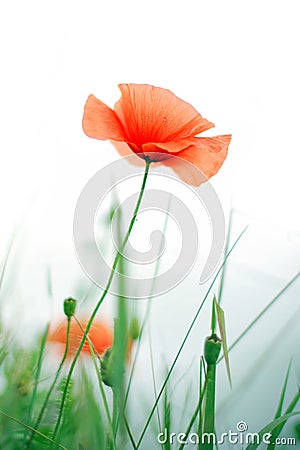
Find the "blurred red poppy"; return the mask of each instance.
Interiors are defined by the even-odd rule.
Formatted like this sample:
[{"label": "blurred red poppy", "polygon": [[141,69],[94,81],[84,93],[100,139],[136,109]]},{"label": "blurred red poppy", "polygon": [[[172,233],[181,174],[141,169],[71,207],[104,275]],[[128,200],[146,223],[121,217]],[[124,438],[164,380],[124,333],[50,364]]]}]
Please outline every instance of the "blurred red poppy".
[{"label": "blurred red poppy", "polygon": [[[93,345],[96,352],[101,356],[105,351],[105,350],[111,346],[113,342],[113,334],[108,325],[98,320],[94,320],[89,332],[88,335]],[[70,356],[75,354],[79,346],[83,336],[83,332],[78,324],[73,317],[70,324],[69,345],[68,355]],[[47,341],[56,344],[62,344],[60,352],[63,353],[66,344],[67,322],[65,319],[63,322],[57,325],[57,327],[50,332]],[[90,354],[89,345],[88,341],[86,340],[82,349],[82,352]],[[87,327],[88,320],[81,320],[80,323],[83,329]]]},{"label": "blurred red poppy", "polygon": [[[118,150],[123,156],[134,153],[144,159],[148,158],[151,162],[159,162],[170,167],[178,174],[181,179],[189,184],[199,185],[218,172],[226,157],[232,135],[225,135],[213,137],[196,137],[200,133],[214,127],[213,123],[204,118],[188,103],[182,100],[166,89],[143,84],[123,84],[119,85],[122,94],[121,98],[112,109],[92,95],[89,96],[85,105],[83,119],[83,130],[89,137],[101,140],[112,140]],[[186,163],[191,163],[197,168],[199,173],[191,169],[192,165]]]}]

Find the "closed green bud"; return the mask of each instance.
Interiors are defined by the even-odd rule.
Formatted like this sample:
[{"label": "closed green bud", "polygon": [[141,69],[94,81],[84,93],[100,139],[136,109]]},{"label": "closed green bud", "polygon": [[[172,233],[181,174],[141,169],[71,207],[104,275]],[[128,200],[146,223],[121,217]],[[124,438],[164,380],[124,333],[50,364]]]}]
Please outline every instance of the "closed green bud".
[{"label": "closed green bud", "polygon": [[64,312],[67,317],[70,318],[75,314],[76,306],[77,301],[71,297],[64,300],[64,306],[63,304],[64,310]]},{"label": "closed green bud", "polygon": [[113,366],[114,366],[113,361],[113,347],[109,347],[105,352],[100,359],[101,375],[103,383],[110,387],[113,387],[114,383]]},{"label": "closed green bud", "polygon": [[134,341],[138,339],[140,333],[140,329],[139,324],[137,317],[133,317],[130,323],[129,328],[129,334],[130,338]]},{"label": "closed green bud", "polygon": [[217,361],[221,350],[221,341],[219,337],[215,334],[212,334],[212,335],[206,338],[204,346],[204,357],[207,364],[210,365],[216,364]]}]

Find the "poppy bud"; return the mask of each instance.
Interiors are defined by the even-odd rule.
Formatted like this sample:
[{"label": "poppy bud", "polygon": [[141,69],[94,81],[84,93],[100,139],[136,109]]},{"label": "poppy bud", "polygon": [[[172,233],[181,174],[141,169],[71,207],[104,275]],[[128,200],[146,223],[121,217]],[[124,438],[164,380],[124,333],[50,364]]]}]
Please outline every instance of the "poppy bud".
[{"label": "poppy bud", "polygon": [[75,314],[76,306],[77,301],[71,297],[64,300],[64,304],[63,306],[65,315],[69,318],[70,318]]},{"label": "poppy bud", "polygon": [[113,348],[111,347],[109,348],[108,348],[100,359],[101,375],[103,383],[110,387],[113,387],[114,383],[113,382],[113,351],[112,353]]},{"label": "poppy bud", "polygon": [[134,341],[138,339],[140,333],[140,329],[138,319],[135,317],[133,317],[130,323],[129,328],[129,334],[130,338]]},{"label": "poppy bud", "polygon": [[204,357],[207,364],[210,365],[216,364],[217,361],[220,353],[221,347],[221,341],[216,334],[212,334],[212,335],[206,338],[204,348]]}]

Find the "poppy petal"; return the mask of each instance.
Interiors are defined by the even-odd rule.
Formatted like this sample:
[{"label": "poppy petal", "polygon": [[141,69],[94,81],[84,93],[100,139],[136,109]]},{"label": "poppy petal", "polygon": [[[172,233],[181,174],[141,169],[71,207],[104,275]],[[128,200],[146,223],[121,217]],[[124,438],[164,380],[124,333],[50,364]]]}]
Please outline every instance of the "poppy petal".
[{"label": "poppy petal", "polygon": [[194,143],[192,139],[179,139],[179,140],[167,142],[157,143],[147,143],[142,145],[142,148],[144,153],[151,152],[164,152],[164,151],[172,153],[176,153],[181,151],[187,148],[192,145]]},{"label": "poppy petal", "polygon": [[[112,141],[112,143],[118,152],[122,157],[132,156],[131,160],[130,158],[130,163],[131,163],[138,166],[143,166],[145,165],[145,161],[135,153],[134,153],[128,145],[124,142],[116,141]],[[135,158],[133,156],[134,154]]]},{"label": "poppy petal", "polygon": [[142,145],[142,149],[144,154],[148,154],[151,158],[151,153],[155,152],[160,153],[170,154],[180,152],[192,146],[205,150],[217,153],[223,149],[224,145],[228,145],[227,141],[227,137],[218,136],[216,137],[192,137],[184,139],[181,139],[174,141],[159,143],[147,143]]},{"label": "poppy petal", "polygon": [[123,126],[127,138],[126,142],[133,142],[139,145],[149,142],[161,142],[170,141],[196,135],[214,126],[213,124],[201,116],[193,106],[177,97],[169,90],[148,85],[126,84],[119,85],[122,95],[121,99],[116,104],[114,109]]},{"label": "poppy petal", "polygon": [[124,132],[121,124],[115,112],[110,108],[91,94],[86,101],[82,122],[83,129],[87,136],[95,139],[102,140],[111,139],[117,141],[125,141]]},{"label": "poppy petal", "polygon": [[226,158],[228,151],[228,147],[231,139],[231,135],[225,135],[212,138],[199,138],[197,146],[193,145],[186,149],[178,153],[173,158],[163,161],[163,164],[172,168],[183,181],[191,185],[199,186],[201,184],[205,182],[211,177],[217,173]]}]

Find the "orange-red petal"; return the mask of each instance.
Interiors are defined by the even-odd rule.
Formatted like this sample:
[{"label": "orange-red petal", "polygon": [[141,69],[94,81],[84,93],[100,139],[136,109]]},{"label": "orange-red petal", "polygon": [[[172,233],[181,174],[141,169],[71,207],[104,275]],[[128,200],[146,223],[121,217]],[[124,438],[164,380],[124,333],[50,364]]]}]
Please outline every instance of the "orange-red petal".
[{"label": "orange-red petal", "polygon": [[143,166],[145,165],[145,161],[135,153],[132,150],[125,142],[112,141],[112,143],[118,152],[122,157],[132,156],[131,160],[130,158],[130,163],[135,165],[138,166]]},{"label": "orange-red petal", "polygon": [[202,117],[193,106],[177,97],[169,90],[148,85],[128,84],[119,85],[122,95],[121,99],[116,104],[114,109],[122,125],[126,135],[126,142],[131,142],[140,145],[151,142],[161,142],[172,141],[196,135],[214,126],[212,123]]},{"label": "orange-red petal", "polygon": [[164,142],[160,143],[146,143],[142,145],[142,148],[144,153],[153,152],[165,152],[176,153],[181,151],[187,148],[192,145],[193,145],[193,140],[191,139],[179,139],[175,141]]},{"label": "orange-red petal", "polygon": [[197,138],[197,143],[178,153],[170,159],[163,161],[163,164],[172,168],[183,181],[191,185],[198,186],[206,181],[211,177],[217,173],[226,158],[228,151],[228,147],[231,140],[231,135],[224,135],[211,138]]},{"label": "orange-red petal", "polygon": [[115,112],[110,108],[91,94],[87,100],[84,109],[84,113],[82,121],[83,131],[91,138],[102,140],[107,140],[109,139],[117,141],[125,141],[124,131],[120,122]]},{"label": "orange-red petal", "polygon": [[[113,335],[109,327],[103,322],[95,320],[92,325],[88,335],[97,353],[102,354],[106,349],[112,345],[113,341]],[[79,325],[75,320],[71,320],[70,326],[69,343],[69,355],[74,354],[77,350],[83,337],[83,333]],[[49,342],[66,345],[67,323],[65,320],[58,325],[55,329],[51,331],[47,339]],[[82,350],[85,353],[89,353],[89,346],[88,341],[85,341]],[[85,329],[88,323],[87,319],[80,322],[83,329]]]}]

